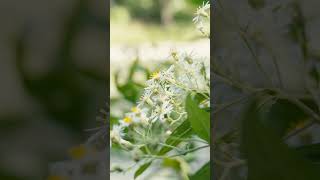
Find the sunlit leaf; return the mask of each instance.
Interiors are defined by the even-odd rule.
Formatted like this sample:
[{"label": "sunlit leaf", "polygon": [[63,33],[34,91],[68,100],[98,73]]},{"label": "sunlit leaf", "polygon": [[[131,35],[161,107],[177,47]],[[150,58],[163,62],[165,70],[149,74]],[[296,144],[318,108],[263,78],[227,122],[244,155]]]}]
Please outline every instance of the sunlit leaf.
[{"label": "sunlit leaf", "polygon": [[[190,124],[188,120],[185,120],[181,125],[176,128],[166,141],[166,144],[173,146],[176,146],[181,143],[181,139],[184,138],[188,137],[192,132],[192,128],[191,130]],[[163,155],[172,150],[172,148],[165,146],[159,151],[158,155]]]},{"label": "sunlit leaf", "polygon": [[144,171],[148,169],[152,162],[152,161],[149,162],[144,164],[140,166],[138,170],[136,171],[134,175],[134,179],[135,179],[141,175]]},{"label": "sunlit leaf", "polygon": [[192,128],[197,135],[208,142],[210,141],[210,113],[204,110],[199,108],[199,102],[194,98],[190,95],[189,94],[186,100],[186,110],[188,114],[188,120],[190,123]]},{"label": "sunlit leaf", "polygon": [[[166,141],[166,143],[167,145],[176,146],[182,142],[181,138],[185,138],[191,135],[192,131],[189,121],[185,120],[181,125],[176,128]],[[142,165],[136,172],[135,174],[135,178],[139,176],[146,170],[147,170],[150,165],[151,165],[152,161]],[[172,148],[165,146],[156,154],[160,156],[165,154],[172,150]]]},{"label": "sunlit leaf", "polygon": [[209,180],[211,176],[210,175],[210,162],[207,163],[198,170],[195,174],[190,177],[190,180]]}]

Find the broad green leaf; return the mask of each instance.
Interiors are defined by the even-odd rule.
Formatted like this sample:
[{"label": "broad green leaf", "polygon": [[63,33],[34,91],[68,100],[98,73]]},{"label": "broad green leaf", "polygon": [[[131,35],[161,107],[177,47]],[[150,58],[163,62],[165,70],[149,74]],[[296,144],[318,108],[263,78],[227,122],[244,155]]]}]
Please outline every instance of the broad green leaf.
[{"label": "broad green leaf", "polygon": [[139,71],[144,73],[146,78],[150,77],[150,73],[148,69],[140,65],[142,64],[139,63],[139,59],[136,59],[131,66],[129,71],[128,80],[133,80],[134,78],[134,74]]},{"label": "broad green leaf", "polygon": [[175,170],[179,171],[180,169],[180,162],[176,159],[165,158],[162,163],[162,166],[167,167],[169,167]]},{"label": "broad green leaf", "polygon": [[294,149],[290,149],[287,145],[283,143],[281,137],[276,133],[262,124],[260,120],[256,109],[258,104],[252,103],[243,119],[242,142],[243,151],[247,159],[248,171],[248,180],[319,180],[320,176],[319,169],[311,162],[299,155]]},{"label": "broad green leaf", "polygon": [[[179,139],[188,137],[192,132],[189,121],[185,120],[180,126],[178,126],[168,138],[166,141],[166,144],[173,146],[177,146],[182,141]],[[149,162],[144,164],[135,172],[135,173],[134,177],[136,178],[141,175],[144,171],[148,169],[148,168],[152,163],[152,161]],[[161,149],[157,155],[161,156],[172,150],[172,148],[166,146]]]},{"label": "broad green leaf", "polygon": [[294,127],[294,125],[306,119],[307,115],[298,107],[290,102],[286,100],[278,100],[278,101],[274,103],[268,107],[268,104],[261,108],[263,109],[261,110],[265,112],[260,113],[262,118],[263,123],[267,126],[273,129],[278,135],[283,136],[292,128]]},{"label": "broad green leaf", "polygon": [[129,72],[128,76],[123,84],[120,84],[119,79],[120,71],[119,71],[114,74],[115,84],[117,88],[117,89],[124,97],[126,99],[134,103],[136,103],[139,97],[140,97],[141,91],[143,89],[143,85],[140,84],[135,82],[133,76],[134,78],[135,73],[139,72],[144,72],[146,77],[148,77],[150,73],[149,72],[148,70],[140,65],[138,60],[135,60],[131,66],[129,70]]},{"label": "broad green leaf", "polygon": [[119,72],[116,74],[115,75],[115,84],[117,88],[118,91],[122,94],[124,98],[131,102],[136,103],[139,97],[140,97],[141,91],[141,86],[140,86],[132,81],[130,80],[128,81],[124,84],[120,84],[118,80]]},{"label": "broad green leaf", "polygon": [[297,152],[299,153],[308,159],[314,162],[319,162],[320,160],[320,143],[316,143],[318,144],[313,144],[300,147],[296,148]]},{"label": "broad green leaf", "polygon": [[141,175],[144,171],[148,169],[152,162],[151,160],[150,162],[146,163],[139,167],[139,169],[135,172],[134,176],[134,180],[135,179]]},{"label": "broad green leaf", "polygon": [[190,180],[209,180],[211,176],[210,175],[210,162],[207,163],[202,167],[193,175],[190,178]]},{"label": "broad green leaf", "polygon": [[110,127],[114,126],[113,125],[118,123],[118,118],[117,118],[114,116],[110,115]]},{"label": "broad green leaf", "polygon": [[177,172],[180,176],[180,178],[178,179],[185,180],[189,180],[188,175],[189,170],[189,166],[187,162],[182,158],[165,158],[164,160],[163,158],[162,166],[168,168],[170,168]]},{"label": "broad green leaf", "polygon": [[[192,128],[191,130],[190,124],[188,120],[186,120],[179,126],[178,126],[168,138],[166,141],[166,144],[173,146],[177,146],[182,141],[179,139],[183,138],[186,138],[188,136],[192,133]],[[163,155],[172,150],[172,148],[165,146],[159,151],[158,155]]]},{"label": "broad green leaf", "polygon": [[188,119],[190,123],[192,128],[197,135],[208,142],[210,141],[210,113],[204,110],[199,108],[199,102],[193,97],[189,94],[186,100],[186,110],[188,114]]}]

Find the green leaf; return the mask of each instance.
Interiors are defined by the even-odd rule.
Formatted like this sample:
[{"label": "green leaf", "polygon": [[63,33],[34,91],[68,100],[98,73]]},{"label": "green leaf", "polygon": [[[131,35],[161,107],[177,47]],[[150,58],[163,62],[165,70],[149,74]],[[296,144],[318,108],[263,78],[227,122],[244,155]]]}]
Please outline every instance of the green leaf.
[{"label": "green leaf", "polygon": [[148,70],[140,65],[138,60],[135,60],[131,66],[129,70],[129,72],[128,76],[123,84],[120,84],[119,79],[120,71],[118,71],[114,74],[115,84],[118,91],[122,94],[124,98],[131,102],[136,103],[139,98],[143,88],[143,85],[140,84],[135,82],[134,79],[134,75],[139,71],[144,73],[146,77],[146,79],[149,75],[150,74]]},{"label": "green leaf", "polygon": [[146,78],[148,78],[150,75],[150,73],[148,69],[140,65],[139,60],[140,59],[136,59],[131,66],[129,70],[128,80],[132,80],[134,79],[134,75],[136,72],[140,72],[139,71],[144,73]]},{"label": "green leaf", "polygon": [[269,127],[273,129],[279,136],[284,136],[290,129],[295,127],[295,125],[299,123],[305,121],[308,116],[307,114],[294,104],[293,104],[287,100],[278,100],[277,102],[273,103],[268,107],[268,105],[263,106],[261,111],[265,111],[260,113],[261,114],[261,118],[264,124]]},{"label": "green leaf", "polygon": [[181,158],[164,158],[162,164],[163,167],[172,169],[172,170],[176,171],[176,173],[180,175],[180,177],[179,179],[185,180],[189,180],[188,174],[189,172],[189,166],[185,159]]},{"label": "green leaf", "polygon": [[124,84],[120,84],[119,79],[120,70],[114,74],[115,84],[118,91],[122,94],[125,99],[131,102],[136,103],[136,102],[140,96],[141,91],[141,87],[140,86],[129,79]]},{"label": "green leaf", "polygon": [[139,169],[135,172],[134,176],[134,180],[135,179],[141,175],[144,171],[148,169],[152,162],[151,160],[150,162],[146,163],[139,167]]},{"label": "green leaf", "polygon": [[304,179],[309,180],[320,180],[320,175],[318,167],[297,153],[294,149],[290,149],[287,145],[283,143],[281,137],[271,130],[263,125],[260,120],[256,108],[258,103],[252,103],[243,119],[242,142],[243,151],[247,159],[248,171],[248,180],[300,180]]},{"label": "green leaf", "polygon": [[314,162],[319,162],[320,160],[320,143],[316,143],[318,144],[313,144],[300,147],[296,148],[297,152],[299,153],[308,159]]},{"label": "green leaf", "polygon": [[[192,132],[192,128],[191,130],[190,124],[188,120],[185,120],[182,124],[178,126],[168,138],[165,143],[172,146],[176,146],[182,141],[179,139],[188,137]],[[146,170],[147,170],[150,165],[151,165],[152,161],[149,162],[141,166],[136,172],[134,178],[135,176],[135,178],[139,176]],[[156,154],[159,156],[163,155],[165,154],[172,150],[172,148],[165,146]]]},{"label": "green leaf", "polygon": [[188,114],[188,119],[195,133],[201,138],[207,141],[208,143],[210,140],[210,113],[204,110],[199,108],[199,103],[196,98],[191,96],[191,94],[189,94],[186,100],[186,110]]},{"label": "green leaf", "polygon": [[207,163],[196,172],[195,174],[190,177],[190,180],[209,180],[211,176],[210,175],[210,161]]},{"label": "green leaf", "polygon": [[179,171],[181,167],[180,166],[180,161],[179,161],[176,159],[165,158],[162,163],[162,164],[164,167],[168,167],[173,169],[177,171]]},{"label": "green leaf", "polygon": [[[190,122],[187,120],[186,120],[179,126],[178,126],[168,138],[166,141],[166,143],[167,145],[176,146],[181,142],[180,138],[185,138],[190,135],[191,135],[192,131],[191,127],[190,126]],[[160,150],[158,154],[159,156],[163,155],[172,150],[172,148],[165,146]]]}]

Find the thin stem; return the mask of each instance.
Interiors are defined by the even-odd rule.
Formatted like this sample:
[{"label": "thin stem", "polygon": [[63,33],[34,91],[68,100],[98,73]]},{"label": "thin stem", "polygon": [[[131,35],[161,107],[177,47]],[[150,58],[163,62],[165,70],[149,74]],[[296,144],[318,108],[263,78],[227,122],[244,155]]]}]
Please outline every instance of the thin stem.
[{"label": "thin stem", "polygon": [[171,158],[179,156],[183,156],[189,153],[191,153],[199,150],[202,149],[210,147],[210,145],[204,145],[206,146],[202,146],[192,149],[176,154],[168,156],[164,156],[152,155],[147,155],[142,157],[147,158],[158,159]]},{"label": "thin stem", "polygon": [[260,70],[264,75],[267,79],[271,85],[273,84],[271,79],[268,74],[264,69],[261,64],[259,58],[249,43],[249,42],[245,35],[245,32],[241,30],[240,26],[239,28],[240,30],[239,34],[245,43],[245,44],[249,50],[254,59],[256,64]]},{"label": "thin stem", "polygon": [[248,96],[244,96],[242,97],[241,97],[230,102],[223,105],[222,107],[218,108],[214,111],[213,110],[213,114],[216,114],[225,109],[228,108],[233,105],[239,103],[248,98],[250,97]]},{"label": "thin stem", "polygon": [[160,145],[174,149],[178,151],[183,151],[181,149],[171,145],[163,143],[159,143],[159,145]]},{"label": "thin stem", "polygon": [[285,136],[284,139],[285,141],[296,135],[300,133],[306,129],[307,129],[314,125],[315,123],[315,121],[311,121],[311,122],[306,123],[302,128],[296,129],[292,132]]},{"label": "thin stem", "polygon": [[[245,32],[237,22],[236,20],[235,22],[235,16],[234,18],[233,14],[229,14],[232,15],[228,18],[233,19],[230,21],[232,21],[231,23],[237,27],[237,32],[245,43],[246,47],[250,50],[249,51],[253,57],[257,66],[259,69],[264,75],[268,81],[271,85],[273,84],[271,79],[268,74],[263,68],[260,62],[259,58],[253,50],[249,43],[247,38],[245,36]],[[223,12],[224,10],[222,9],[224,9],[220,0],[217,0],[218,3],[222,10]],[[225,13],[224,14],[227,18],[228,14]]]},{"label": "thin stem", "polygon": [[286,99],[297,105],[299,107],[306,113],[310,115],[316,122],[320,124],[320,116],[307,106],[299,100],[294,97],[289,96],[285,95],[281,92],[279,92],[279,97],[282,98]]},{"label": "thin stem", "polygon": [[194,139],[188,138],[190,139],[176,137],[172,136],[169,137],[172,139],[183,141],[191,141],[198,142],[206,144],[208,144],[208,142],[198,139]]},{"label": "thin stem", "polygon": [[267,48],[271,53],[272,57],[272,61],[275,67],[279,82],[281,88],[283,88],[282,75],[281,77],[280,69],[277,59],[272,50],[272,49]]}]

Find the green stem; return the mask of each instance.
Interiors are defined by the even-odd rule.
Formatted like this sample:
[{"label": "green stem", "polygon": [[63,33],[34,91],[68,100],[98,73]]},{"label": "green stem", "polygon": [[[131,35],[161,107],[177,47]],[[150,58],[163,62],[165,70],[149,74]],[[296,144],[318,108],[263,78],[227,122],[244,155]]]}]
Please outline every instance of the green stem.
[{"label": "green stem", "polygon": [[176,154],[168,156],[164,156],[152,155],[146,155],[142,157],[146,158],[159,159],[171,158],[181,156],[183,156],[189,153],[190,153],[206,148],[210,147],[210,145],[204,145],[206,146],[202,146],[189,150],[185,151],[181,153]]}]

